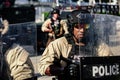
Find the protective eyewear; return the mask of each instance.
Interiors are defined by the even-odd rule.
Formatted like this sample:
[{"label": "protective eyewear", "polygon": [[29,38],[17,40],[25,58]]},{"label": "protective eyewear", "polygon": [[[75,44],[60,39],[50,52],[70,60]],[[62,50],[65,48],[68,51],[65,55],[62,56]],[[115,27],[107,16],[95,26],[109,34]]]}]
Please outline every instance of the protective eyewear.
[{"label": "protective eyewear", "polygon": [[88,24],[74,24],[74,27],[78,29],[84,28],[85,29],[89,29],[90,27],[90,25]]}]

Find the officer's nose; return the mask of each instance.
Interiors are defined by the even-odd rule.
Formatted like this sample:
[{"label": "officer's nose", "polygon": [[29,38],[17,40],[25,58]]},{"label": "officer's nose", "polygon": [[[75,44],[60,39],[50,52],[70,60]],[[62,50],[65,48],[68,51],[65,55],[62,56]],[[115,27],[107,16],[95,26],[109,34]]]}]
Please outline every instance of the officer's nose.
[{"label": "officer's nose", "polygon": [[84,28],[80,28],[79,30],[80,32],[84,32],[86,30]]}]

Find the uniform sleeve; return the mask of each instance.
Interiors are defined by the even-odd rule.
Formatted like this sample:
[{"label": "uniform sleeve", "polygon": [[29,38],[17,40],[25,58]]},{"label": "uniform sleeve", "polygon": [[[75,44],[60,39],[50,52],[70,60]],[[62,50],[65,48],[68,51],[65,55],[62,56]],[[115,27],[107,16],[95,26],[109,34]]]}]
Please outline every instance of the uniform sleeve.
[{"label": "uniform sleeve", "polygon": [[43,32],[47,29],[48,29],[50,22],[51,24],[50,19],[47,19],[42,25],[41,29]]},{"label": "uniform sleeve", "polygon": [[8,52],[6,56],[6,59],[9,67],[10,73],[10,74],[13,78],[15,80],[22,80],[33,77],[34,73],[34,69],[31,61],[29,57],[29,54],[26,50],[19,46],[18,46],[14,48],[13,48],[10,50]]},{"label": "uniform sleeve", "polygon": [[103,43],[101,43],[98,47],[97,52],[98,50],[98,56],[112,56],[113,54],[110,48],[107,44]]},{"label": "uniform sleeve", "polygon": [[52,43],[52,41],[45,50],[40,59],[38,65],[38,69],[41,75],[45,75],[45,70],[46,72],[47,67],[53,64],[54,58],[56,52]]},{"label": "uniform sleeve", "polygon": [[38,66],[39,73],[42,75],[45,75],[46,68],[51,65],[55,62],[56,62],[60,63],[61,67],[65,67],[66,65],[66,63],[65,62],[60,60],[60,57],[61,55],[66,58],[68,57],[70,50],[71,52],[71,47],[73,46],[69,45],[68,44],[68,43],[65,37],[63,37],[58,39],[57,39],[50,43],[45,50],[42,55],[39,61]]},{"label": "uniform sleeve", "polygon": [[61,25],[62,25],[66,35],[67,34],[69,33],[68,30],[68,26],[65,20],[61,20]]}]

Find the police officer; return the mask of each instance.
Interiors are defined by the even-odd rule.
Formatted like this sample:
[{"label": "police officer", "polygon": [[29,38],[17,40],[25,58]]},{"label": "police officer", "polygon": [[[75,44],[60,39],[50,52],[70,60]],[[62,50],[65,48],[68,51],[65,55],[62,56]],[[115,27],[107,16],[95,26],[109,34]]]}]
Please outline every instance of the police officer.
[{"label": "police officer", "polygon": [[[70,60],[74,60],[79,63],[80,57],[91,56],[108,56],[112,55],[112,53],[108,46],[103,42],[95,37],[93,33],[94,31],[91,23],[93,22],[93,16],[89,13],[85,11],[74,10],[69,16],[68,14],[68,20],[70,24],[69,25],[70,29],[68,30],[70,31],[69,34],[65,35],[65,36],[55,40],[48,45],[48,46],[43,53],[40,59],[39,65],[38,69],[41,75],[56,75],[58,76],[58,80],[80,80],[79,77],[76,77],[73,78],[67,75],[70,73],[65,73],[66,67],[71,66],[68,63],[70,58]],[[74,69],[73,71],[79,71],[79,68],[78,70]],[[65,61],[66,57],[69,60]],[[66,76],[59,76],[63,74]],[[72,68],[74,67],[78,67],[76,66],[72,66]],[[94,39],[96,40],[91,40]],[[79,74],[77,75],[79,76]]]},{"label": "police officer", "polygon": [[7,32],[9,27],[9,24],[7,20],[3,20],[1,16],[0,20],[1,18],[1,26],[3,27],[0,27],[0,34],[1,32],[0,37],[0,79],[3,80],[34,80],[34,69],[31,61],[29,57],[29,53],[22,47],[19,45],[15,43],[12,42],[14,42],[12,38],[8,38],[6,35]]},{"label": "police officer", "polygon": [[49,34],[48,33],[49,36],[48,41],[46,45],[47,45],[52,41],[58,38],[63,36],[63,35],[68,33],[68,29],[67,24],[65,21],[66,20],[61,20],[60,17],[60,11],[57,9],[53,9],[51,13],[52,17],[48,19],[43,23],[42,28],[41,28],[43,32],[48,32]]}]

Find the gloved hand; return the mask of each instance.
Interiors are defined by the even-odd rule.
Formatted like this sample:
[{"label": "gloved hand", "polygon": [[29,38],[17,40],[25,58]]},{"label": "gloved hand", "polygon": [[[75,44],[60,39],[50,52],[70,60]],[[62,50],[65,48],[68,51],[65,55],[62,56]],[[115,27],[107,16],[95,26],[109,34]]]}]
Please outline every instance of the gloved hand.
[{"label": "gloved hand", "polygon": [[64,68],[59,67],[55,65],[50,65],[49,67],[49,71],[46,71],[46,73],[50,73],[46,75],[55,75],[55,76],[63,74]]},{"label": "gloved hand", "polygon": [[68,65],[65,69],[65,75],[66,73],[68,77],[69,76],[72,78],[76,77],[76,79],[79,75],[79,69],[78,65],[72,64]]}]

